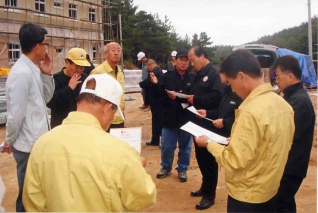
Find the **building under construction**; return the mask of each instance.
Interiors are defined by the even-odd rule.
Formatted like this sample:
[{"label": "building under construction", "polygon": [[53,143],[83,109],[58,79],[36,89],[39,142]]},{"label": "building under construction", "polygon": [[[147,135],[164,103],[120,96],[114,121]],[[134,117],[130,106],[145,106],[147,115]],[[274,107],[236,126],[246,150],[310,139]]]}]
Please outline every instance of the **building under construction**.
[{"label": "building under construction", "polygon": [[11,68],[15,61],[20,57],[21,53],[18,35],[19,29],[24,22],[29,22],[43,26],[48,31],[47,40],[50,44],[48,49],[48,53],[51,58],[53,66],[53,73],[60,71],[63,66],[66,55],[70,48],[77,47],[85,49],[94,64],[100,64],[104,59],[104,44],[114,39],[113,35],[111,17],[111,9],[118,6],[116,4],[106,0],[0,0],[0,68]]}]

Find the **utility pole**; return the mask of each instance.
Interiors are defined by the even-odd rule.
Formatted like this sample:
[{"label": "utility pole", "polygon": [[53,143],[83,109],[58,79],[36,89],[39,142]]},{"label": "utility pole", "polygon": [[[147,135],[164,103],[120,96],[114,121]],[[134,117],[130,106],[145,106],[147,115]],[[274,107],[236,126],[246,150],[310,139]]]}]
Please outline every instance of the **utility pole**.
[{"label": "utility pole", "polygon": [[123,59],[123,51],[122,36],[122,29],[121,14],[121,7],[122,3],[126,3],[125,2],[124,0],[120,0],[119,5],[120,3],[119,8],[119,13],[118,15],[119,27],[120,41],[121,51],[122,49],[121,54],[121,66],[122,70],[124,68]]},{"label": "utility pole", "polygon": [[121,67],[123,70],[123,51],[122,36],[122,29],[121,18],[121,14],[119,14],[119,26],[120,30],[119,28],[120,34],[120,41],[121,51],[122,49],[121,54]]},{"label": "utility pole", "polygon": [[312,60],[313,58],[312,43],[312,32],[311,17],[311,4],[310,0],[308,0],[308,49],[309,53],[308,54],[311,58]]}]

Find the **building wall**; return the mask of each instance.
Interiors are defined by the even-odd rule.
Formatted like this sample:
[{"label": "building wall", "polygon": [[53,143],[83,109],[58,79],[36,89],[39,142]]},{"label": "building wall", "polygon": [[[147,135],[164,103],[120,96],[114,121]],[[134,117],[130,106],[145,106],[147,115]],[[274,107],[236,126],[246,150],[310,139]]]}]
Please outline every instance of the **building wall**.
[{"label": "building wall", "polygon": [[[13,62],[8,59],[8,44],[19,44],[18,36],[18,32],[22,24],[26,22],[31,22],[42,26],[47,29],[48,32],[47,39],[50,44],[48,51],[53,63],[53,72],[57,72],[64,66],[64,62],[67,52],[73,47],[79,47],[85,49],[93,60],[93,46],[96,58],[92,62],[99,65],[103,60],[103,55],[104,43],[102,18],[103,6],[90,4],[81,1],[71,0],[45,0],[45,12],[36,11],[35,0],[17,0],[18,6],[16,7],[9,7],[5,6],[5,0],[0,0],[0,67],[9,68],[13,65]],[[77,8],[77,18],[75,19],[69,18],[69,4],[74,4]],[[95,22],[89,22],[89,8],[95,9]],[[91,2],[95,4],[101,4],[101,0],[86,0],[86,2]],[[54,2],[59,4],[61,7],[54,6]]]}]

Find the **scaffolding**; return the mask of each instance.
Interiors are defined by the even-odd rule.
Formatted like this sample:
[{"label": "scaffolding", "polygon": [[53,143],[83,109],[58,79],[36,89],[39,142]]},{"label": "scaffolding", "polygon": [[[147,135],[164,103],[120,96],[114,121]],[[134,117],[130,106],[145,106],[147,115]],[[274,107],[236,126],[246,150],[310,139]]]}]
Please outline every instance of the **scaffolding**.
[{"label": "scaffolding", "polygon": [[111,9],[118,4],[105,0],[1,0],[0,5],[0,68],[10,68],[21,55],[18,34],[20,28],[23,23],[28,22],[40,25],[48,30],[47,40],[50,44],[48,48],[48,53],[51,58],[53,66],[53,73],[60,71],[64,65],[67,52],[74,47],[79,47],[85,49],[94,64],[100,64],[104,59],[104,45],[109,42],[114,40],[114,36],[112,28],[111,13]]}]

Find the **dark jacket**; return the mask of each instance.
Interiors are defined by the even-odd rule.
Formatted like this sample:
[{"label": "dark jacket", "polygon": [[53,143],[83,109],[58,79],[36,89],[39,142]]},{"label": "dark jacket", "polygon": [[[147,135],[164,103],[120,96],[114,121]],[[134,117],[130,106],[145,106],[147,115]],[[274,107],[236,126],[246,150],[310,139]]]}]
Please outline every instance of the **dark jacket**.
[{"label": "dark jacket", "polygon": [[304,178],[306,177],[310,156],[312,146],[314,129],[315,123],[315,114],[313,106],[311,101],[301,82],[300,82],[286,88],[283,92],[284,94],[284,98],[292,107],[294,111],[294,115],[295,129],[294,138],[288,158],[284,173],[290,175],[292,175]]},{"label": "dark jacket", "polygon": [[167,90],[179,92],[185,94],[189,94],[192,83],[194,79],[194,75],[187,72],[184,74],[183,79],[176,69],[172,70],[174,71],[167,72],[160,78],[156,88],[163,98],[163,127],[170,128],[179,128],[187,122],[189,121],[189,116],[191,112],[187,109],[183,109],[181,103],[187,103],[186,99],[177,97],[173,101],[167,94]]},{"label": "dark jacket", "polygon": [[[146,90],[147,91],[146,96],[146,103],[148,103],[152,106],[155,106],[162,105],[162,101],[163,99],[162,95],[157,92],[159,91],[154,88],[155,85],[153,84],[152,83],[150,79],[150,71],[148,74],[148,77],[139,83],[139,84],[141,88]],[[153,72],[159,81],[160,78],[163,74],[163,72],[159,66],[157,66],[153,68],[151,72]]]},{"label": "dark jacket", "polygon": [[229,85],[224,88],[224,94],[222,97],[218,110],[207,110],[207,117],[213,120],[221,118],[222,120],[223,118],[223,123],[224,127],[222,129],[216,128],[215,129],[215,133],[219,134],[225,137],[229,137],[231,133],[232,126],[234,122],[235,118],[235,110],[239,107],[243,100],[239,97],[234,93],[233,93],[230,85]]},{"label": "dark jacket", "polygon": [[[190,90],[190,94],[194,95],[194,107],[197,109],[214,110],[218,109],[222,96],[225,85],[221,83],[220,77],[216,70],[216,67],[211,63],[209,63],[201,70],[196,73],[193,83]],[[209,129],[213,128],[212,122],[202,118],[198,118],[193,114],[191,117],[191,121],[200,126]]]},{"label": "dark jacket", "polygon": [[63,71],[66,68],[61,68],[63,69],[59,72],[54,74],[53,76],[55,85],[55,89],[54,94],[52,98],[48,104],[47,102],[47,107],[51,109],[51,128],[55,128],[53,127],[60,125],[64,119],[68,116],[69,112],[77,110],[76,99],[80,92],[82,84],[87,77],[87,75],[83,73],[80,80],[83,82],[79,83],[73,91],[68,85],[71,78],[66,75]]}]

